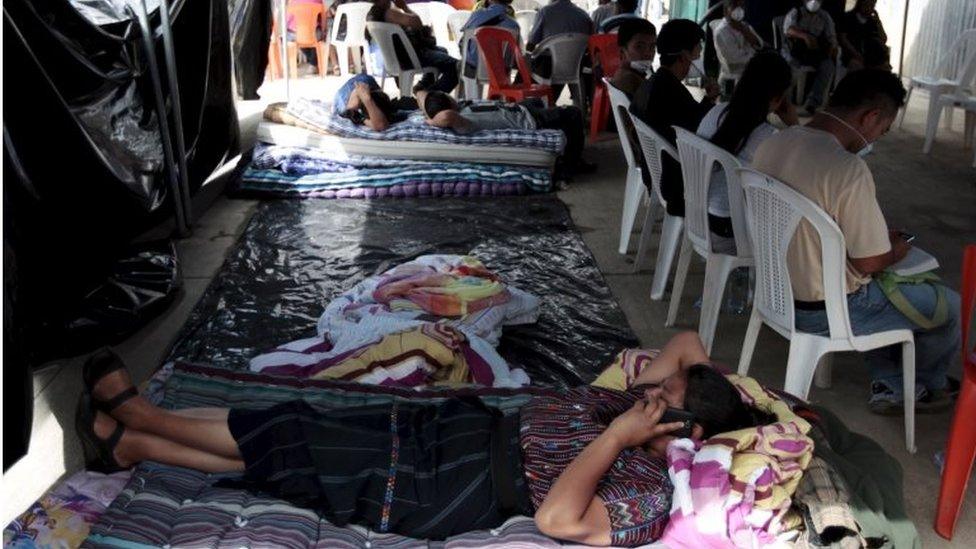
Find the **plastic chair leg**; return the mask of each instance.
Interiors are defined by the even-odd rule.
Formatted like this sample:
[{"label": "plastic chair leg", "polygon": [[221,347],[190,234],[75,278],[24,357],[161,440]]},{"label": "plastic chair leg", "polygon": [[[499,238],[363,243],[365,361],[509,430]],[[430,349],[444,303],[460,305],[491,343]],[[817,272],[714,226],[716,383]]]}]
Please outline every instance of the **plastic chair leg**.
[{"label": "plastic chair leg", "polygon": [[643,183],[641,179],[640,170],[628,168],[628,172],[626,178],[624,200],[620,231],[620,238],[618,248],[618,253],[622,254],[626,254],[628,249],[630,238],[637,215]]},{"label": "plastic chair leg", "polygon": [[926,154],[930,153],[938,127],[939,119],[941,112],[940,102],[941,94],[938,90],[930,90],[929,97],[929,104],[926,125],[926,136],[922,152]]},{"label": "plastic chair leg", "polygon": [[945,464],[941,484],[934,527],[937,533],[944,538],[951,540],[962,503],[976,458],[976,423],[972,422],[967,412],[976,409],[976,376],[964,378],[948,438]]},{"label": "plastic chair leg", "polygon": [[332,43],[336,48],[339,67],[340,69],[340,74],[343,78],[347,78],[349,75],[349,47],[343,43]]},{"label": "plastic chair leg", "polygon": [[741,376],[748,375],[749,368],[762,323],[762,319],[760,313],[754,307],[751,313],[740,356],[740,359],[737,372]]},{"label": "plastic chair leg", "polygon": [[646,211],[644,219],[642,223],[639,237],[638,246],[634,262],[634,273],[639,272],[650,245],[658,215],[658,204],[654,197],[645,193]]},{"label": "plastic chair leg", "polygon": [[330,50],[326,43],[322,42],[318,42],[317,44],[318,72],[320,77],[325,77],[328,73],[329,54]]},{"label": "plastic chair leg", "polygon": [[595,141],[599,134],[606,126],[609,113],[609,105],[607,95],[607,90],[600,84],[595,86],[591,115],[590,132],[590,140]]},{"label": "plastic chair leg", "polygon": [[816,366],[819,362],[820,358],[825,352],[816,338],[795,334],[791,340],[784,387],[785,391],[804,400],[808,398],[809,389],[815,372]]},{"label": "plastic chair leg", "polygon": [[356,46],[351,49],[353,59],[353,63],[355,68],[356,74],[363,73],[363,61],[362,48]]},{"label": "plastic chair leg", "polygon": [[898,124],[899,129],[902,127],[904,120],[909,104],[914,87],[914,84],[909,83],[906,94],[905,98],[904,105],[901,110],[900,116]]},{"label": "plastic chair leg", "polygon": [[914,339],[902,343],[903,390],[904,392],[903,398],[905,419],[905,426],[906,448],[908,452],[913,454],[916,452],[915,439],[915,344]]},{"label": "plastic chair leg", "polygon": [[832,373],[833,355],[828,353],[822,356],[817,366],[814,376],[814,382],[815,386],[821,389],[829,389],[832,384]]},{"label": "plastic chair leg", "polygon": [[670,327],[674,325],[677,313],[679,307],[692,257],[695,253],[688,238],[683,238],[679,258],[675,273],[675,277],[670,300],[669,307],[665,323],[665,327]]},{"label": "plastic chair leg", "polygon": [[732,271],[732,257],[720,254],[712,254],[707,258],[698,332],[707,353],[711,355],[711,351],[725,288],[729,276]]},{"label": "plastic chair leg", "polygon": [[298,57],[300,53],[296,43],[290,42],[287,45],[288,71],[289,77],[298,77],[298,72],[297,68],[298,64]]},{"label": "plastic chair leg", "polygon": [[953,123],[955,107],[950,104],[944,107],[944,128],[951,131]]},{"label": "plastic chair leg", "polygon": [[683,231],[683,218],[665,214],[654,274],[652,279],[651,300],[661,300],[665,289],[672,265]]}]

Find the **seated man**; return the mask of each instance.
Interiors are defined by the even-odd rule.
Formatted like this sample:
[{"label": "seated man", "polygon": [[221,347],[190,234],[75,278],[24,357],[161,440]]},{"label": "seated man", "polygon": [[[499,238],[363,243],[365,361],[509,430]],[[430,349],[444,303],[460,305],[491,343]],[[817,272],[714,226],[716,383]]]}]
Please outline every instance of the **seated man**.
[{"label": "seated man", "polygon": [[[706,83],[706,93],[701,101],[696,101],[682,82],[688,76],[694,60],[700,59],[704,32],[694,21],[681,19],[673,19],[664,24],[657,40],[661,66],[649,79],[643,82],[634,95],[631,105],[631,113],[674,144],[676,137],[673,126],[678,126],[694,132],[703,118],[714,105],[715,99],[719,94],[718,86],[713,82]],[[667,212],[674,216],[684,216],[684,201],[682,177],[679,162],[665,155],[663,159],[661,189],[663,197],[667,203]]]},{"label": "seated man", "polygon": [[656,29],[653,24],[643,18],[634,18],[621,24],[618,29],[617,38],[621,62],[616,72],[610,80],[611,84],[631,98],[645,79],[645,70],[641,68],[636,68],[631,64],[648,64],[653,61],[656,51]]},{"label": "seated man", "polygon": [[[519,25],[508,12],[511,8],[512,0],[487,0],[483,8],[473,11],[465,24],[460,29],[462,33],[469,30],[492,26],[512,30],[517,37],[520,31]],[[462,53],[465,59],[464,76],[471,78],[475,77],[478,64],[478,50],[473,44],[469,44],[468,51]]]},{"label": "seated man", "polygon": [[835,71],[835,60],[838,49],[834,22],[828,13],[821,10],[821,0],[807,0],[802,7],[795,8],[786,15],[783,25],[784,42],[782,54],[796,66],[809,67],[815,69],[815,76],[809,88],[804,102],[806,114],[811,114],[823,104]]},{"label": "seated man", "polygon": [[[374,0],[373,5],[367,15],[367,20],[390,23],[401,26],[414,49],[422,66],[436,68],[440,73],[436,78],[430,73],[424,75],[421,81],[424,86],[447,92],[451,92],[458,85],[458,60],[450,56],[445,49],[437,45],[430,27],[423,24],[421,18],[411,10],[405,0]],[[399,60],[401,64],[409,66],[409,60],[404,57]]]},{"label": "seated man", "polygon": [[725,0],[724,11],[724,18],[718,21],[714,27],[714,41],[717,55],[721,63],[721,71],[719,79],[721,83],[731,82],[733,84],[741,75],[747,64],[754,54],[762,47],[763,43],[755,31],[745,20],[745,0]]},{"label": "seated man", "polygon": [[[588,14],[569,0],[553,0],[539,11],[525,46],[526,51],[531,52],[545,39],[558,34],[572,33],[593,34],[593,24]],[[531,57],[530,62],[532,72],[544,78],[548,78],[552,73],[552,57],[546,52]],[[562,90],[562,85],[554,85],[553,90],[554,96],[558,98]],[[585,96],[589,96],[590,86],[584,81],[583,86],[583,92]],[[589,66],[585,54],[582,66]]]},{"label": "seated man", "polygon": [[416,96],[428,124],[438,127],[451,129],[458,133],[465,134],[483,130],[514,129],[559,129],[566,135],[566,147],[556,166],[556,180],[570,179],[573,174],[590,172],[596,169],[594,165],[583,160],[582,153],[585,137],[585,128],[581,111],[573,106],[567,106],[547,108],[539,101],[527,100],[521,103],[487,102],[458,102],[448,94],[432,90],[427,92],[418,90]]},{"label": "seated man", "polygon": [[401,98],[393,101],[380,87],[373,77],[367,74],[357,74],[349,79],[337,92],[333,100],[332,109],[333,114],[346,118],[358,125],[363,125],[375,131],[384,131],[390,124],[406,120],[408,114],[403,111],[413,110],[417,108],[416,102],[411,98]]},{"label": "seated man", "polygon": [[879,16],[875,8],[877,0],[858,0],[853,9],[849,12],[845,13],[838,25],[839,41],[842,48],[842,59],[848,70],[856,70],[862,68],[880,68],[890,70],[890,51],[886,44],[887,37]]},{"label": "seated man", "polygon": [[[890,232],[875,195],[875,184],[868,165],[858,156],[887,131],[905,99],[905,91],[897,75],[873,68],[850,72],[838,85],[827,106],[807,126],[795,125],[767,138],[755,153],[752,167],[779,179],[812,200],[836,221],[844,236],[847,249],[846,281],[847,303],[854,335],[862,335],[896,329],[909,329],[915,331],[917,395],[917,411],[945,411],[952,406],[951,393],[958,392],[958,381],[949,381],[945,373],[953,360],[960,355],[959,295],[944,287],[945,321],[933,329],[922,329],[908,317],[919,314],[931,319],[938,308],[940,290],[929,284],[897,284],[896,288],[915,311],[907,313],[890,301],[877,278],[883,271],[903,258],[911,246],[896,232]],[[793,238],[787,256],[796,307],[796,328],[807,333],[828,334],[828,322],[824,307],[824,287],[822,279],[821,249],[816,231],[803,221]],[[877,414],[901,413],[903,388],[899,345],[865,353],[872,379],[869,406]]]}]

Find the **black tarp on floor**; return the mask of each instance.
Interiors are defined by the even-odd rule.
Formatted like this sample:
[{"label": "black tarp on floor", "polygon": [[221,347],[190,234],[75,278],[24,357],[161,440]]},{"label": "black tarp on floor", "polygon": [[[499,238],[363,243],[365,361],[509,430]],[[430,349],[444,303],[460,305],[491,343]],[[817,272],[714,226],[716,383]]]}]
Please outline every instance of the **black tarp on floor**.
[{"label": "black tarp on floor", "polygon": [[591,381],[619,350],[639,344],[574,224],[565,205],[553,195],[530,197],[377,200],[272,201],[261,204],[238,244],[192,314],[170,358],[234,369],[245,369],[250,358],[283,343],[314,335],[317,320],[328,301],[364,278],[421,255],[440,253],[471,253],[509,282],[542,298],[542,313],[537,324],[506,328],[499,351],[509,362],[524,366],[535,384],[571,386]]}]

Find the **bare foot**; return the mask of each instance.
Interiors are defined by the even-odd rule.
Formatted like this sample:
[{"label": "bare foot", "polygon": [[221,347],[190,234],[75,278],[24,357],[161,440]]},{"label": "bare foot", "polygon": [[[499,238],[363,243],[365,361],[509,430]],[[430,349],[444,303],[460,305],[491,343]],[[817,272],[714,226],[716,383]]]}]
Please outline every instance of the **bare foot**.
[{"label": "bare foot", "polygon": [[[92,395],[96,401],[106,402],[133,386],[128,372],[124,368],[109,373],[100,379],[92,389]],[[140,394],[127,400],[117,407],[110,411],[112,418],[121,422],[128,427],[138,429],[147,409],[150,405]]]},{"label": "bare foot", "polygon": [[[113,457],[118,465],[124,468],[130,468],[134,461],[131,449],[131,439],[128,429],[123,434],[113,451]],[[117,426],[117,422],[107,414],[100,411],[96,413],[94,428],[95,434],[100,440],[105,441],[111,436]]]}]

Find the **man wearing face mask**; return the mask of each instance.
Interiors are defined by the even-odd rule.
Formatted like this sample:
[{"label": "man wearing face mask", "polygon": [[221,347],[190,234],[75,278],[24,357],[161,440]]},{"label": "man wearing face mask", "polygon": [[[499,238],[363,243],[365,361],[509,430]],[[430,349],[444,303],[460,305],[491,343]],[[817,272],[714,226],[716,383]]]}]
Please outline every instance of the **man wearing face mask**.
[{"label": "man wearing face mask", "polygon": [[[650,78],[644,81],[634,94],[630,109],[631,113],[674,144],[676,138],[673,126],[681,127],[694,132],[703,118],[714,105],[715,99],[720,95],[718,85],[711,80],[706,83],[706,95],[697,102],[682,82],[692,70],[693,62],[700,58],[705,34],[695,22],[683,19],[673,19],[663,25],[657,39],[657,45],[661,66]],[[666,155],[662,158],[662,194],[667,203],[667,212],[674,216],[684,216],[684,197],[680,163]]]},{"label": "man wearing face mask", "polygon": [[719,82],[734,81],[738,79],[748,62],[757,51],[762,48],[763,42],[755,31],[745,20],[745,0],[724,0],[725,17],[715,24],[713,32],[716,51],[721,64]]},{"label": "man wearing face mask", "polygon": [[[950,364],[959,355],[959,294],[946,288],[943,295],[932,285],[897,283],[897,289],[915,311],[928,319],[937,318],[940,301],[946,312],[944,322],[932,328],[922,328],[888,298],[877,276],[907,255],[910,246],[900,233],[889,231],[875,194],[875,184],[868,166],[861,157],[873,141],[885,135],[904,101],[905,91],[897,75],[873,68],[849,73],[838,85],[825,109],[817,114],[807,126],[792,126],[765,140],[754,155],[753,168],[779,179],[816,203],[835,220],[844,236],[847,254],[846,275],[847,304],[854,335],[863,335],[898,329],[911,329],[915,332],[916,408],[919,412],[945,411],[952,406],[951,396],[958,391],[958,382],[945,376]],[[827,335],[828,325],[824,302],[820,243],[816,231],[803,220],[794,235],[787,256],[795,302],[795,326],[799,331]],[[878,414],[902,414],[903,388],[900,345],[864,353],[872,377],[869,409]]]},{"label": "man wearing face mask", "polygon": [[838,49],[838,44],[834,21],[828,13],[821,9],[822,0],[805,0],[802,6],[793,9],[786,16],[783,23],[784,36],[783,53],[785,57],[797,66],[811,67],[816,71],[814,79],[807,92],[805,103],[806,114],[811,114],[822,105],[835,71],[835,60]]}]

